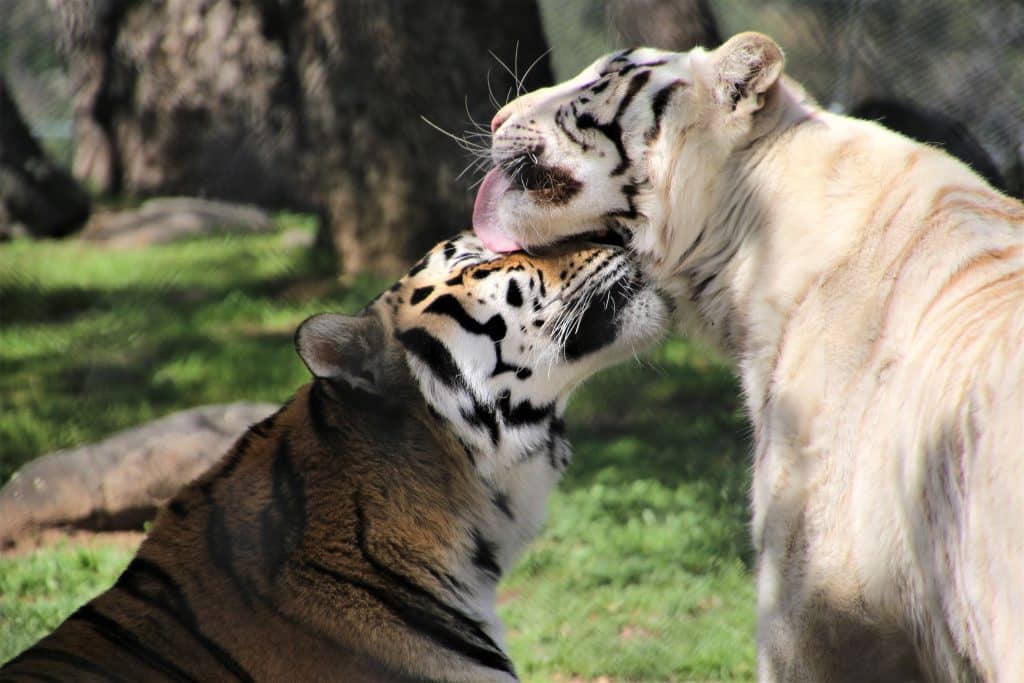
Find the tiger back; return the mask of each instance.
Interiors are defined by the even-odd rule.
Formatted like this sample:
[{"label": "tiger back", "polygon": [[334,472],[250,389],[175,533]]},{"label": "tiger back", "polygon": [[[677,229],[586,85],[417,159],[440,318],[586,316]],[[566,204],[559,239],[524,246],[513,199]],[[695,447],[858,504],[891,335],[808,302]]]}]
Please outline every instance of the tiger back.
[{"label": "tiger back", "polygon": [[113,587],[75,612],[53,633],[0,669],[0,680],[341,681],[514,681],[516,673],[503,648],[503,628],[495,612],[496,584],[543,522],[546,496],[570,461],[562,417],[571,389],[588,376],[652,343],[666,329],[667,307],[661,296],[645,284],[622,248],[597,244],[568,245],[536,255],[491,253],[468,233],[437,246],[402,279],[355,316],[319,315],[305,321],[296,334],[296,348],[315,378],[273,415],[250,428],[218,464],[177,494],[160,513],[137,554]]}]

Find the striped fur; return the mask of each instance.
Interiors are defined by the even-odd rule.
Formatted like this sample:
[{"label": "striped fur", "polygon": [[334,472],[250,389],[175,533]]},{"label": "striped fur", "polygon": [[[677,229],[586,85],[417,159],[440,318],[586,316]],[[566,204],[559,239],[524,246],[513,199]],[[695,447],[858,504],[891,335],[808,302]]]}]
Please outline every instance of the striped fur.
[{"label": "striped fur", "polygon": [[590,375],[653,342],[666,329],[667,311],[663,298],[641,282],[622,248],[598,245],[567,246],[534,256],[490,254],[468,233],[440,245],[357,316],[315,315],[298,330],[296,347],[315,377],[275,414],[250,428],[218,464],[172,499],[117,584],[68,618],[56,631],[0,669],[0,680],[123,681],[515,681],[514,668],[503,648],[503,631],[495,612],[496,583],[541,525],[547,495],[570,460],[562,418],[569,392]]},{"label": "striped fur", "polygon": [[752,533],[759,557],[759,670],[761,681],[964,680],[1024,681],[1024,352],[1024,208],[945,153],[869,123],[824,112],[782,75],[783,55],[775,42],[757,34],[741,34],[714,52],[671,53],[642,49],[602,58],[577,78],[515,100],[496,116],[493,154],[500,167],[530,151],[530,164],[561,169],[577,189],[572,200],[557,206],[523,183],[489,199],[490,231],[513,243],[536,246],[609,224],[627,233],[649,276],[673,293],[681,324],[716,341],[737,365],[756,434]]}]

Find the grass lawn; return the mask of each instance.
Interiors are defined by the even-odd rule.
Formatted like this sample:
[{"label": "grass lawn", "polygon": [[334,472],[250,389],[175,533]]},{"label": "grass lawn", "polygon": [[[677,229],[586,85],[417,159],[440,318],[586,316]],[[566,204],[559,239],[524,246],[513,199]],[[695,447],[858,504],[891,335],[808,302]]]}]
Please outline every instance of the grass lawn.
[{"label": "grass lawn", "polygon": [[[501,610],[509,629],[509,645],[522,677],[529,682],[747,680],[754,678],[754,594],[746,526],[746,492],[749,484],[747,432],[733,378],[713,355],[685,341],[671,340],[643,362],[606,371],[577,394],[568,417],[576,455],[562,488],[553,498],[546,532],[502,585]],[[98,439],[112,432],[185,407],[240,399],[281,401],[306,379],[305,370],[291,348],[292,330],[306,315],[323,310],[355,311],[387,282],[359,279],[344,288],[288,237],[314,229],[307,218],[281,214],[279,234],[240,238],[219,237],[135,250],[111,251],[76,243],[11,243],[0,247],[0,481],[37,454]],[[0,663],[58,624],[74,608],[111,583],[130,557],[129,548],[100,544],[87,547],[64,545],[18,557],[0,558]]]}]

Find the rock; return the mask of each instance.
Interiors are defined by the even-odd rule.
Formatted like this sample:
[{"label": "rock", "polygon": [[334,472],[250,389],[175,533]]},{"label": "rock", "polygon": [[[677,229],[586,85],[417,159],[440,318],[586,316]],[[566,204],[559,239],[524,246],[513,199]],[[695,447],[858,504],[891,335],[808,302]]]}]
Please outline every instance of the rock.
[{"label": "rock", "polygon": [[119,432],[97,443],[55,452],[40,457],[22,467],[0,491],[0,544],[7,545],[22,537],[53,527],[105,530],[137,529],[184,484],[192,480],[220,458],[248,426],[266,417],[278,407],[274,403],[238,403],[204,406],[172,414],[146,424]]},{"label": "rock", "polygon": [[[137,196],[191,195],[313,212],[323,217],[318,247],[336,253],[346,274],[366,270],[392,274],[403,271],[438,240],[470,225],[473,173],[456,178],[475,161],[473,155],[420,118],[460,135],[473,128],[470,117],[486,127],[497,106],[489,100],[553,82],[536,0],[503,1],[355,2],[348,0],[167,0],[159,3],[128,0],[50,0],[60,19],[62,43],[74,96],[74,175],[99,191]],[[484,141],[474,137],[461,145],[484,154]],[[490,53],[504,60],[524,82],[507,74]]]},{"label": "rock", "polygon": [[265,233],[275,230],[274,223],[266,212],[253,206],[212,200],[182,197],[151,199],[136,209],[116,211],[98,211],[91,218],[82,234],[83,239],[117,247],[132,247],[168,243],[200,235],[236,233]]}]

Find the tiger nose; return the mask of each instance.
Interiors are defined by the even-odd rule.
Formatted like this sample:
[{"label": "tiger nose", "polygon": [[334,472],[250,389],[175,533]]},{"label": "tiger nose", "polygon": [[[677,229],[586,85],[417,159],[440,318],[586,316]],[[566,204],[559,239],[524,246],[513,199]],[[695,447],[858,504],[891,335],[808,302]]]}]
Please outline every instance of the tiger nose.
[{"label": "tiger nose", "polygon": [[509,117],[509,113],[505,110],[501,110],[491,119],[490,127],[492,134],[496,132],[501,126]]}]

